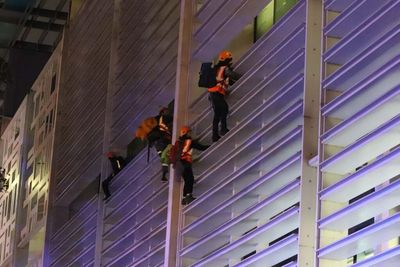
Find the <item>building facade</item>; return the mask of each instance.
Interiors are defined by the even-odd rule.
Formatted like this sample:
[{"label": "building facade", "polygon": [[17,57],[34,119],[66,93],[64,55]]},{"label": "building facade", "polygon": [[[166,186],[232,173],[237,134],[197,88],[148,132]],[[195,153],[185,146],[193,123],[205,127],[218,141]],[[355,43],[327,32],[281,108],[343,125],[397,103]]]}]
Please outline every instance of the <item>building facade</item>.
[{"label": "building facade", "polygon": [[[2,138],[2,163],[16,175],[8,191],[1,196],[2,223],[0,245],[1,266],[113,266],[155,267],[160,266],[262,266],[289,267],[400,266],[399,164],[400,122],[398,59],[400,55],[398,36],[400,2],[396,0],[373,1],[307,0],[196,1],[162,0],[131,1],[125,0],[71,2],[74,13],[65,30],[63,40],[42,72],[16,117],[11,121]],[[180,126],[189,125],[195,137],[210,146],[205,152],[196,152],[194,166],[196,199],[187,206],[181,205],[183,183],[177,170],[170,168],[168,184],[161,181],[161,166],[157,153],[134,137],[135,130],[145,118],[158,115],[160,108],[174,104],[173,142],[177,138]],[[205,88],[198,88],[197,81],[201,63],[214,61],[221,50],[232,51],[235,69],[242,77],[229,88],[229,132],[215,143],[211,143],[212,108]],[[101,184],[112,172],[106,155],[109,151],[126,158],[126,166],[111,181],[112,198],[104,202]],[[15,138],[16,123],[21,134]]]},{"label": "building facade", "polygon": [[5,177],[8,181],[8,188],[2,185],[0,201],[1,211],[0,258],[1,266],[14,266],[15,254],[19,240],[19,234],[21,230],[22,205],[23,199],[26,158],[27,129],[29,126],[29,114],[32,112],[28,95],[23,101],[12,119],[8,124],[1,138],[1,165],[5,170]]}]

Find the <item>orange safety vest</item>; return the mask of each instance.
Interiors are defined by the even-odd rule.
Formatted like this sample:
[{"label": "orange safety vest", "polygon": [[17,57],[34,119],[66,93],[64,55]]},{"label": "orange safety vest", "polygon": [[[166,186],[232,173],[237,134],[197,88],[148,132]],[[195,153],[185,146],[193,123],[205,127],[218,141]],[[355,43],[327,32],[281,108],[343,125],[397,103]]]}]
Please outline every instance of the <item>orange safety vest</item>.
[{"label": "orange safety vest", "polygon": [[217,85],[208,89],[208,92],[217,92],[223,95],[226,95],[226,91],[229,83],[228,77],[225,77],[225,68],[228,66],[222,66],[218,68],[216,77]]},{"label": "orange safety vest", "polygon": [[193,151],[192,147],[191,149],[192,139],[185,139],[183,145],[183,147],[181,155],[181,160],[188,161],[186,162],[192,163],[192,149]]}]

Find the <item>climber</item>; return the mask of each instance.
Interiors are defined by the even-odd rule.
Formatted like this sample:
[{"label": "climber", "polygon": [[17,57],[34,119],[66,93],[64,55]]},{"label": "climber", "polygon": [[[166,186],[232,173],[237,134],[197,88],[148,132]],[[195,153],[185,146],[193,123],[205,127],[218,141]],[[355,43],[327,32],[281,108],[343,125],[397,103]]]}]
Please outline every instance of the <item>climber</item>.
[{"label": "climber", "polygon": [[193,191],[194,177],[192,167],[192,150],[193,148],[201,151],[205,150],[210,146],[203,145],[192,139],[191,134],[191,129],[187,126],[185,126],[180,129],[179,139],[175,145],[175,147],[180,147],[177,153],[179,154],[180,162],[182,165],[182,176],[184,180],[184,184],[182,201],[182,205],[186,205],[190,203],[195,199],[193,196]]},{"label": "climber", "polygon": [[162,176],[161,180],[164,182],[168,181],[167,175],[169,166],[168,155],[169,151],[171,147],[171,141],[172,137],[171,132],[173,120],[173,117],[167,107],[163,107],[160,111],[157,117],[158,123],[159,139],[155,140],[154,144],[156,149],[159,156],[162,167]]},{"label": "climber", "polygon": [[[141,139],[142,141],[146,140],[148,145],[148,151],[150,151],[150,148],[154,145],[159,156],[162,166],[162,175],[161,180],[164,182],[168,181],[167,175],[169,162],[168,161],[168,153],[171,146],[171,131],[173,119],[172,112],[169,108],[163,107],[159,112],[158,116],[145,119],[136,130],[136,137]],[[149,156],[150,152],[148,152],[148,162],[149,160]]]},{"label": "climber", "polygon": [[[215,142],[219,140],[221,135],[225,135],[229,130],[227,127],[227,117],[229,110],[228,104],[225,99],[225,95],[227,95],[228,91],[228,86],[234,84],[239,77],[239,75],[233,71],[232,64],[232,56],[231,52],[226,51],[222,51],[219,55],[219,61],[214,67],[216,74],[216,85],[208,89],[209,94],[209,98],[212,104],[214,115],[212,127],[212,141]],[[220,132],[219,129],[219,124],[220,126]]]},{"label": "climber", "polygon": [[103,193],[104,191],[105,196],[104,200],[107,200],[111,195],[109,189],[109,185],[112,179],[122,170],[125,165],[125,161],[122,156],[117,156],[112,152],[108,152],[106,155],[110,162],[112,168],[112,172],[102,183]]}]

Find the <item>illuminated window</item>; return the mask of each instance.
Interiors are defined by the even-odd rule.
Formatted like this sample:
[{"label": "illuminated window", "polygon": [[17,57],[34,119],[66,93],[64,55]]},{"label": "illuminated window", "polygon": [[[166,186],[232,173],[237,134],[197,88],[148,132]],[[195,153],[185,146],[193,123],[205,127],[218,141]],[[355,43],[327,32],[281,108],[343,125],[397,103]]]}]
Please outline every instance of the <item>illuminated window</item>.
[{"label": "illuminated window", "polygon": [[275,0],[275,5],[274,16],[275,22],[277,21],[284,15],[296,4],[298,0]]},{"label": "illuminated window", "polygon": [[274,22],[274,2],[276,1],[271,1],[259,14],[256,18],[255,21],[255,40],[259,39],[259,38],[273,26]]},{"label": "illuminated window", "polygon": [[296,4],[298,0],[272,0],[259,14],[255,19],[254,41],[258,40],[265,33],[283,16]]}]

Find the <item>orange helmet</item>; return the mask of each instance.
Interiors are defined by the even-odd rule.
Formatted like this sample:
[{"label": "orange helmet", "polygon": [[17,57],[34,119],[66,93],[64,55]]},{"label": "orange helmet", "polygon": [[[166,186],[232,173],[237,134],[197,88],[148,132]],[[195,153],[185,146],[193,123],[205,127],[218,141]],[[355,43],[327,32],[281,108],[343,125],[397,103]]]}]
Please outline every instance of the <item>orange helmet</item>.
[{"label": "orange helmet", "polygon": [[224,61],[228,59],[232,59],[232,53],[228,51],[222,51],[221,53],[220,51],[219,57],[219,61]]},{"label": "orange helmet", "polygon": [[187,126],[183,126],[182,128],[181,126],[180,132],[180,136],[184,136],[185,135],[191,131],[189,127]]}]

